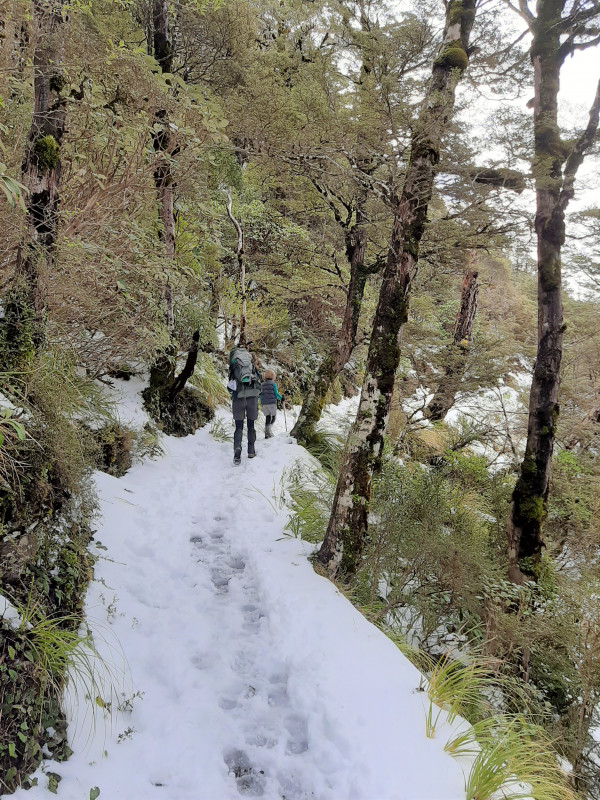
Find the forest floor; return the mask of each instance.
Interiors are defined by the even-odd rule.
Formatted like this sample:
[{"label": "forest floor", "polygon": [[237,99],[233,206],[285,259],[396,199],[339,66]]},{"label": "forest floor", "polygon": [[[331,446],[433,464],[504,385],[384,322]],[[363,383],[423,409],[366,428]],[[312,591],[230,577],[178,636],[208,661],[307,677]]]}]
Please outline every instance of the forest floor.
[{"label": "forest floor", "polygon": [[[456,800],[465,798],[462,766],[443,751],[450,727],[440,720],[434,739],[425,738],[426,693],[420,691],[421,675],[388,638],[366,620],[330,582],[316,574],[308,560],[312,547],[286,533],[285,474],[298,458],[310,458],[284,431],[284,420],[279,413],[273,440],[257,440],[257,458],[233,467],[231,442],[218,440],[207,427],[184,439],[162,438],[165,456],[136,465],[121,479],[95,473],[100,509],[91,550],[98,558],[86,602],[86,616],[106,665],[99,670],[99,688],[81,686],[70,698],[70,739],[74,755],[66,762],[45,761],[36,774],[38,785],[14,795],[18,800],[49,800],[48,773],[61,777],[55,795],[64,800],[149,800],[234,800],[243,796],[279,800]],[[144,421],[132,385],[126,388],[129,417]],[[218,415],[227,432],[233,428],[225,408]]]}]

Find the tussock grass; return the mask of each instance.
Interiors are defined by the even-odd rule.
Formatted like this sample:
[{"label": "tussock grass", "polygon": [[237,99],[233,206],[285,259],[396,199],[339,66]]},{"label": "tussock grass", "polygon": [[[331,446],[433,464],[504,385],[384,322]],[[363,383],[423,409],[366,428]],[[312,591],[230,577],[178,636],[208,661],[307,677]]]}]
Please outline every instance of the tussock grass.
[{"label": "tussock grass", "polygon": [[233,434],[229,432],[222,420],[218,418],[213,418],[209,432],[211,436],[220,442],[233,442]]},{"label": "tussock grass", "polygon": [[80,616],[73,614],[46,616],[41,606],[29,600],[27,606],[22,606],[15,600],[14,604],[19,613],[21,621],[18,631],[26,641],[28,646],[26,653],[29,660],[37,666],[40,671],[43,684],[50,687],[57,695],[68,682],[77,683],[84,687],[85,697],[99,705],[106,705],[106,695],[117,696],[116,686],[121,682],[122,677],[116,669],[100,656],[95,646],[92,631],[83,625]]},{"label": "tussock grass", "polygon": [[200,352],[194,374],[188,381],[200,392],[203,402],[213,411],[219,406],[228,403],[229,399],[229,394],[226,388],[223,384],[223,380],[213,363],[207,354],[201,353]]},{"label": "tussock grass", "polygon": [[[529,797],[535,800],[576,800],[577,796],[570,787],[558,763],[556,753],[550,740],[542,729],[529,723],[525,719],[515,716],[498,718],[495,725],[489,724],[473,728],[473,734],[481,748],[466,779],[466,800],[492,800],[498,796],[506,800],[524,800]],[[464,751],[469,745],[469,741],[464,739],[461,746]]]},{"label": "tussock grass", "polygon": [[299,463],[289,472],[286,483],[286,490],[290,500],[290,518],[286,528],[293,535],[312,543],[317,543],[322,541],[330,514],[331,504],[335,487],[335,479],[334,474],[326,470],[309,470],[307,465]]},{"label": "tussock grass", "polygon": [[318,460],[322,467],[337,476],[344,447],[344,441],[339,435],[321,430],[317,430],[306,445],[306,449]]}]

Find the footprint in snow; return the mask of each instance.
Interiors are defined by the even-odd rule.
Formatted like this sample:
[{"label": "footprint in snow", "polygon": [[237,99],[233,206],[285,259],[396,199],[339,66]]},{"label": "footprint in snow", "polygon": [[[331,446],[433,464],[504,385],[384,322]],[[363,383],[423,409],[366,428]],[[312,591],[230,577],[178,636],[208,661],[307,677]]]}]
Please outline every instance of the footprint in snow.
[{"label": "footprint in snow", "polygon": [[308,751],[308,730],[306,721],[302,716],[295,714],[291,714],[285,721],[285,727],[290,735],[286,745],[286,753],[297,755]]},{"label": "footprint in snow", "polygon": [[238,749],[234,749],[227,751],[224,755],[224,760],[229,770],[229,774],[234,776],[238,791],[242,796],[251,797],[258,797],[263,796],[266,788],[266,780],[264,770],[257,769],[251,762],[246,752]]},{"label": "footprint in snow", "polygon": [[[239,552],[234,552],[225,534],[231,517],[222,512],[216,515],[206,529],[191,531],[189,539],[203,566],[209,572],[215,598],[218,602],[232,605],[231,611],[237,611],[240,616],[233,615],[235,641],[244,645],[234,652],[229,664],[233,677],[231,684],[223,690],[217,702],[222,711],[236,720],[241,740],[241,747],[232,747],[223,753],[223,759],[241,797],[277,797],[283,800],[309,800],[315,796],[306,786],[301,774],[301,756],[309,750],[308,721],[292,707],[288,690],[289,671],[284,663],[272,665],[271,672],[265,671],[264,658],[271,645],[268,624],[268,616],[259,601],[259,590],[255,575]],[[194,654],[190,661],[198,670],[213,666],[203,654]],[[236,592],[230,592],[231,581],[236,581]],[[199,518],[192,520],[193,524],[207,523]],[[240,604],[234,600],[241,591]]]},{"label": "footprint in snow", "polygon": [[229,590],[229,583],[232,577],[231,572],[219,567],[211,569],[211,580],[217,594],[222,595],[227,594]]}]

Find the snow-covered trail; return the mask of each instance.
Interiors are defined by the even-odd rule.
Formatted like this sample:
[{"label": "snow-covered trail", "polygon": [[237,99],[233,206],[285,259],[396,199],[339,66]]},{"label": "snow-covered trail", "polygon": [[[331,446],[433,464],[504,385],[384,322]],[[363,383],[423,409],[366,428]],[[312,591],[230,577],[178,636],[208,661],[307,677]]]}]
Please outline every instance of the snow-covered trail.
[{"label": "snow-covered trail", "polygon": [[99,630],[98,645],[116,665],[118,658],[112,634],[119,640],[127,659],[132,685],[121,697],[121,711],[113,698],[111,725],[97,724],[94,735],[82,719],[72,725],[74,756],[64,763],[47,762],[38,772],[39,786],[15,795],[18,799],[50,798],[45,771],[59,773],[58,798],[87,800],[93,787],[99,787],[101,800],[235,800],[243,796],[272,800],[456,800],[465,797],[461,766],[443,752],[447,729],[440,723],[436,739],[425,738],[424,695],[417,690],[420,675],[387,638],[365,620],[329,582],[316,575],[307,561],[308,545],[283,535],[287,512],[272,497],[279,494],[282,474],[304,451],[283,433],[283,420],[278,420],[275,439],[257,442],[258,457],[233,468],[231,444],[216,441],[206,428],[183,440],[166,439],[166,457],[139,465],[119,480],[98,472],[96,479],[103,515],[91,549],[100,556],[87,600],[88,617]]}]

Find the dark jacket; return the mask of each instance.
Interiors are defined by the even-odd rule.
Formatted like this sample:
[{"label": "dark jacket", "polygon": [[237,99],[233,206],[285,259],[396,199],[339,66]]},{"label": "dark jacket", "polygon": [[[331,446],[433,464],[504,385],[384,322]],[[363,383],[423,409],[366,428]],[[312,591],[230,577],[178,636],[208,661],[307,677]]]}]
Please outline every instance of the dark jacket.
[{"label": "dark jacket", "polygon": [[263,406],[269,406],[276,405],[278,399],[282,399],[282,398],[277,389],[276,383],[270,379],[263,381],[261,388],[260,397],[262,407]]}]

